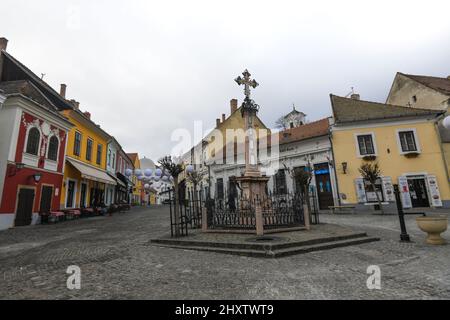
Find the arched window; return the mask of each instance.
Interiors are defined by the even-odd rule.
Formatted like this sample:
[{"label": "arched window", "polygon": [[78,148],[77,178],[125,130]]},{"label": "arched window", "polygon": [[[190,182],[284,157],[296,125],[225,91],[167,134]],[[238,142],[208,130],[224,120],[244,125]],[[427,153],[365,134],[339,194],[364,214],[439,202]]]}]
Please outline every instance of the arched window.
[{"label": "arched window", "polygon": [[59,146],[59,141],[57,137],[53,135],[49,140],[48,148],[48,152],[47,157],[49,160],[57,161],[58,152]]},{"label": "arched window", "polygon": [[35,127],[34,127],[29,130],[28,135],[26,150],[26,153],[34,155],[38,155],[40,140],[40,134],[39,130]]}]

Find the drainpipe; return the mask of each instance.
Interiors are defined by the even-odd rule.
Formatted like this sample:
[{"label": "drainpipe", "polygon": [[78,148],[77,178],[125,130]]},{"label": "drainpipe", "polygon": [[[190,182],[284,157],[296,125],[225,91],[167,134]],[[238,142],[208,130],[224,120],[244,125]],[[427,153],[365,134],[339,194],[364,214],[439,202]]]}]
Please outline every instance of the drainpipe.
[{"label": "drainpipe", "polygon": [[333,159],[334,166],[333,170],[336,183],[336,190],[338,198],[338,206],[342,206],[341,201],[339,187],[338,179],[337,174],[337,168],[335,158],[333,143],[332,138],[332,132],[330,127],[329,132],[329,134],[328,135],[331,146],[331,150]]},{"label": "drainpipe", "polygon": [[439,145],[441,152],[441,156],[445,167],[446,177],[448,182],[450,182],[450,179],[448,169],[448,165],[447,160],[446,160],[441,138],[440,133],[438,126],[438,124],[439,120],[443,119],[445,115],[442,115],[438,117],[437,121],[434,122],[435,129],[438,139]]}]

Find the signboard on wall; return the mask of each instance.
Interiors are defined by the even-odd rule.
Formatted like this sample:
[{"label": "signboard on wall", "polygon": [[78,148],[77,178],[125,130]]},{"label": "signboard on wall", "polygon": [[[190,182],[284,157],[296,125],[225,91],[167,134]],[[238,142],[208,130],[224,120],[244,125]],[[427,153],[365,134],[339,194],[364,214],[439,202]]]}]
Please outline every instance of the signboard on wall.
[{"label": "signboard on wall", "polygon": [[402,202],[403,208],[412,208],[412,203],[410,194],[409,190],[408,181],[406,176],[400,176],[398,179],[399,188],[401,201]]},{"label": "signboard on wall", "polygon": [[392,178],[390,177],[382,177],[382,185],[384,197],[385,201],[391,202],[395,202],[395,196],[393,187]]},{"label": "signboard on wall", "polygon": [[367,199],[365,189],[364,180],[361,178],[357,178],[356,180],[355,178],[356,196],[357,194],[358,203],[366,203],[367,201]]},{"label": "signboard on wall", "polygon": [[442,201],[440,196],[440,192],[438,186],[436,176],[432,175],[427,175],[426,180],[427,184],[430,195],[430,200],[432,207],[442,207]]}]

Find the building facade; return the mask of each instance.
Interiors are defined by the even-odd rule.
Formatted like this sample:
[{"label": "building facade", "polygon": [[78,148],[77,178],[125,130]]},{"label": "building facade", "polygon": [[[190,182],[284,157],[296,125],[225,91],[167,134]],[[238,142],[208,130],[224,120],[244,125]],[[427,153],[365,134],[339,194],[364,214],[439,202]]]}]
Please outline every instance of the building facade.
[{"label": "building facade", "polygon": [[71,107],[57,96],[59,95],[22,64],[6,52],[7,39],[1,38],[0,43],[0,229],[5,229],[17,226],[23,226],[39,223],[39,213],[59,209],[59,199],[62,188],[65,153],[67,134],[72,125],[67,119],[60,115],[59,110]]},{"label": "building facade", "polygon": [[[132,175],[131,179],[133,186],[131,196],[131,203],[135,205],[141,205],[143,197],[144,191],[143,185],[142,181],[137,178],[136,175]],[[138,154],[136,153],[127,153],[128,156],[131,160],[135,171],[136,170],[141,170],[140,160]]]},{"label": "building facade", "polygon": [[[336,169],[340,200],[342,204],[355,205],[358,210],[373,210],[377,202],[377,193],[385,208],[394,211],[396,207],[393,185],[397,184],[401,193],[402,204],[405,209],[417,207],[450,207],[450,193],[445,164],[436,123],[442,118],[444,112],[437,110],[419,109],[358,100],[331,95],[331,101],[334,123],[331,128],[331,138]],[[382,175],[376,185],[376,191],[372,189],[369,183],[362,178],[359,169],[363,163],[378,163]]]},{"label": "building facade", "polygon": [[66,161],[61,201],[61,207],[65,209],[91,207],[99,206],[104,204],[106,186],[110,185],[114,187],[117,183],[113,178],[108,175],[106,169],[107,147],[111,137],[96,124],[91,119],[90,113],[80,111],[78,103],[72,101],[74,109],[62,112],[74,126],[69,133],[69,137],[67,147]]}]

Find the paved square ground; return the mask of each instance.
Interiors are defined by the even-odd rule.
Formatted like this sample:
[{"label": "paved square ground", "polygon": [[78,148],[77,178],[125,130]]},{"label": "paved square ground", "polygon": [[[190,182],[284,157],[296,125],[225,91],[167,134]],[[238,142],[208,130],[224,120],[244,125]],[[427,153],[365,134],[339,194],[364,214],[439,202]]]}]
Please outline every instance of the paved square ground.
[{"label": "paved square ground", "polygon": [[[400,243],[398,220],[397,216],[353,215],[321,215],[321,222],[341,224],[380,238],[377,242],[275,259],[267,259],[233,256],[216,253],[172,249],[149,245],[149,239],[166,235],[169,231],[169,214],[167,207],[135,208],[130,212],[107,217],[91,218],[51,225],[17,228],[0,232],[0,299],[236,299],[450,299],[450,245],[435,247],[424,244],[424,236],[415,225],[415,216],[406,216],[408,230],[414,242],[408,244]],[[69,265],[78,265],[81,269],[81,290],[68,290],[66,286],[67,277],[66,270]],[[381,269],[381,290],[368,290],[366,284],[368,276],[366,272],[369,265],[378,265]],[[450,241],[450,234],[448,230],[444,235]]]}]

